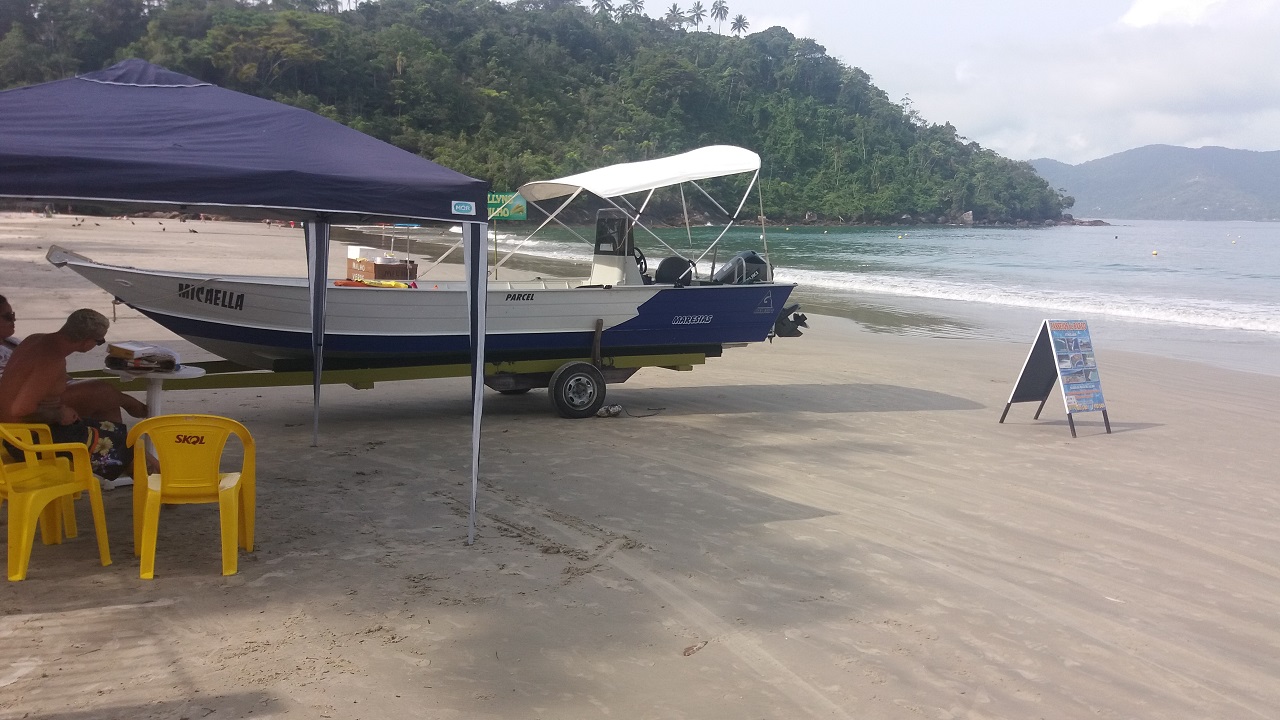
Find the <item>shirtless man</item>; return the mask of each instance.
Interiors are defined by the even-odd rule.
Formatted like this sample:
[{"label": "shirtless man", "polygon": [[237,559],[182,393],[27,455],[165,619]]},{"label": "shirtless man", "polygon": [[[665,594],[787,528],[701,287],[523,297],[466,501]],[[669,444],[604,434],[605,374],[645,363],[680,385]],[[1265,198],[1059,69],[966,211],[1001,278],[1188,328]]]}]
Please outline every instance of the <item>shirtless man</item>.
[{"label": "shirtless man", "polygon": [[68,382],[66,359],[74,352],[87,352],[104,343],[109,321],[102,314],[90,309],[81,309],[72,313],[57,332],[29,336],[14,349],[0,381],[0,422],[31,422],[49,424],[54,442],[80,442],[88,445],[96,474],[110,480],[130,470],[132,452],[124,445],[124,427],[113,422],[87,418],[83,422],[79,413],[65,402],[63,397]]},{"label": "shirtless man", "polygon": [[[123,423],[122,409],[130,415],[140,418],[147,416],[146,404],[124,393],[113,383],[103,380],[79,380],[69,382],[62,396],[62,402],[71,407],[82,417],[111,421],[117,423]],[[9,358],[20,342],[13,336],[16,329],[16,314],[12,306],[4,296],[0,294],[0,377],[5,372]]]},{"label": "shirtless man", "polygon": [[36,422],[54,425],[71,425],[80,419],[79,414],[61,400],[68,381],[66,359],[74,352],[87,352],[104,343],[109,321],[105,316],[91,309],[81,309],[72,313],[57,332],[29,336],[15,349],[0,379],[0,422]]}]

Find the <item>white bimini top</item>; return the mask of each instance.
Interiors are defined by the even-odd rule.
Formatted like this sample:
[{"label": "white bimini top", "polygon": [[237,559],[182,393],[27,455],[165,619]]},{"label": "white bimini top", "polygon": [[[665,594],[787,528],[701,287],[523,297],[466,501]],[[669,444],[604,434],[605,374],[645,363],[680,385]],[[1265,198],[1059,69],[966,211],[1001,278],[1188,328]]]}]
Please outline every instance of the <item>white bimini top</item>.
[{"label": "white bimini top", "polygon": [[534,202],[566,196],[585,190],[603,198],[610,198],[679,184],[685,182],[758,171],[761,163],[759,155],[752,151],[736,146],[716,145],[701,148],[677,155],[650,160],[613,165],[553,180],[528,182],[517,190],[528,201]]}]

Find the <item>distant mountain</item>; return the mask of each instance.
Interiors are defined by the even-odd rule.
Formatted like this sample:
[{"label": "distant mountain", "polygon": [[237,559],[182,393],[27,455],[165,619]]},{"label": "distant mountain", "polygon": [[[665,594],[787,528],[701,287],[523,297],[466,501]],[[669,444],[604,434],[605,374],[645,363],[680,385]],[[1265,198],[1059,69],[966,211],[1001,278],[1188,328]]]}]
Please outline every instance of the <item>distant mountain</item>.
[{"label": "distant mountain", "polygon": [[1031,165],[1051,186],[1075,198],[1075,206],[1068,211],[1078,218],[1194,220],[1280,220],[1280,151],[1260,152],[1213,147],[1195,149],[1165,145],[1149,145],[1076,165],[1070,165],[1047,158],[1032,160]]}]

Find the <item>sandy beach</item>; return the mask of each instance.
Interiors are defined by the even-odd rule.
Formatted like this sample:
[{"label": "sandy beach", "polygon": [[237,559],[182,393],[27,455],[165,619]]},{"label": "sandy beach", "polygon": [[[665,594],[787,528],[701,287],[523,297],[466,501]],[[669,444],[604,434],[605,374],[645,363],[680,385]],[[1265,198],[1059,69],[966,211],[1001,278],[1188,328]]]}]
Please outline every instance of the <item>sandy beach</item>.
[{"label": "sandy beach", "polygon": [[[649,368],[608,392],[627,412],[619,418],[559,419],[542,390],[519,396],[486,395],[477,543],[466,545],[471,419],[466,378],[380,384],[371,390],[324,386],[320,447],[311,447],[311,388],[167,392],[169,411],[211,412],[241,420],[258,441],[257,545],[235,576],[221,577],[214,506],[168,506],[162,511],[155,580],[141,581],[132,548],[130,492],[105,493],[113,565],[100,567],[84,502],[78,539],[34,549],[28,579],[0,588],[0,720],[239,718],[649,719],[936,718],[1274,718],[1280,711],[1280,482],[1277,478],[1280,378],[1109,350],[1105,336],[1093,338],[1113,433],[1096,413],[1078,416],[1072,439],[1059,395],[1033,420],[1034,404],[1015,405],[1003,425],[998,420],[1030,345],[872,333],[850,319],[812,315],[805,336],[731,350],[688,373]],[[188,361],[210,358],[75,275],[43,260],[51,242],[106,262],[210,271],[306,275],[301,231],[255,224],[0,214],[0,291],[16,307],[19,335],[52,330],[76,307],[92,307],[115,319],[109,337],[169,344]],[[75,368],[101,367],[101,350],[74,359]],[[332,277],[341,277],[345,254],[335,245]]]}]

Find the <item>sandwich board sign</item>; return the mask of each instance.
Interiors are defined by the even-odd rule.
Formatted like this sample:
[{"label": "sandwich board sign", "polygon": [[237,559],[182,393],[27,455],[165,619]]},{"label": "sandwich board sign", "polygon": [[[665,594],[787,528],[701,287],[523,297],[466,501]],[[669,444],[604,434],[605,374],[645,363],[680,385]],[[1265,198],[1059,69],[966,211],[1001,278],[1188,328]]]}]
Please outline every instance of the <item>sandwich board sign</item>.
[{"label": "sandwich board sign", "polygon": [[1080,412],[1101,411],[1107,433],[1111,433],[1110,426],[1087,322],[1083,320],[1045,320],[1042,324],[999,422],[1003,423],[1013,402],[1040,402],[1034,418],[1038,418],[1055,385],[1059,380],[1072,438],[1077,437],[1072,414]]}]

